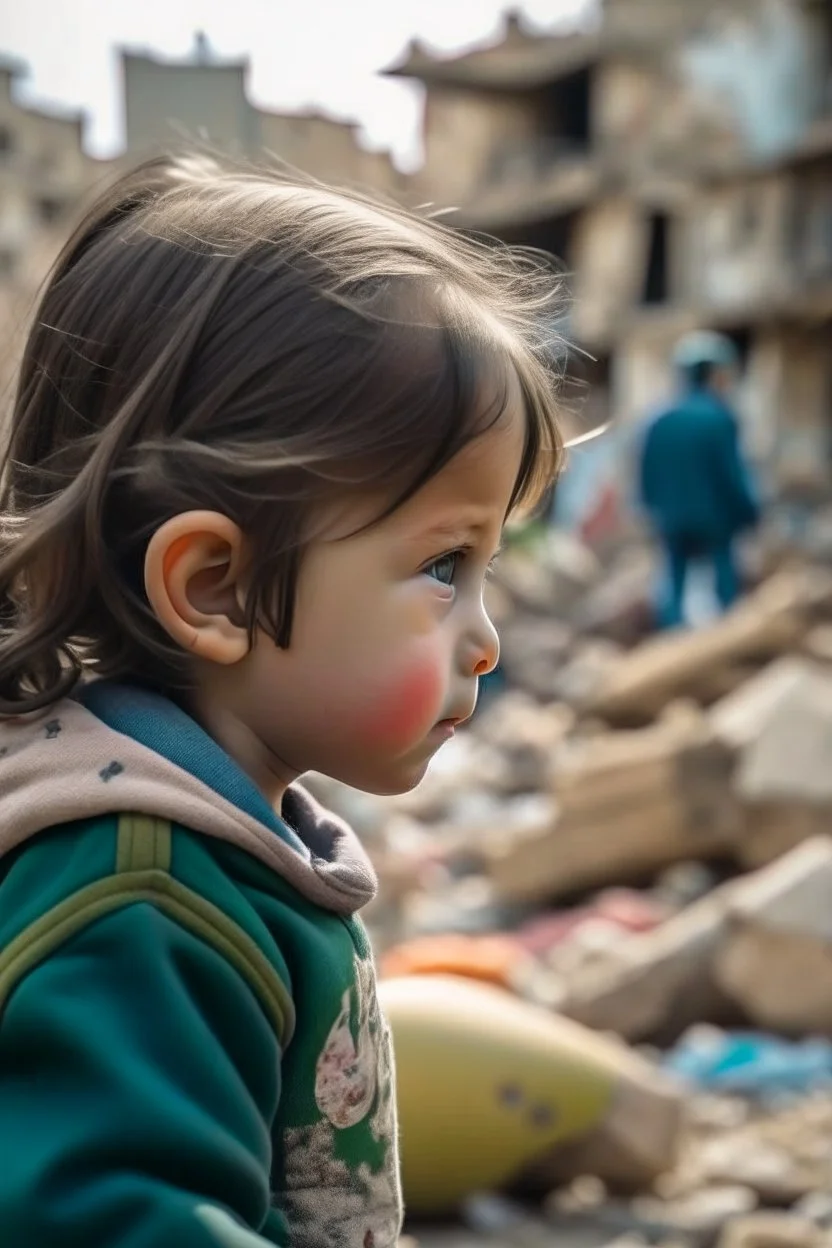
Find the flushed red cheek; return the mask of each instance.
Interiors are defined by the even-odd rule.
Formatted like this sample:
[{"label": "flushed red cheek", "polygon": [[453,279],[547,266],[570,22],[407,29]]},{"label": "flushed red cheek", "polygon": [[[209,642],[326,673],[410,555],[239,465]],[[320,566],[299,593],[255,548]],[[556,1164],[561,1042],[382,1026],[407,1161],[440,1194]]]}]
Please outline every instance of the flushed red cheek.
[{"label": "flushed red cheek", "polygon": [[396,677],[365,704],[366,710],[361,714],[359,730],[364,741],[368,746],[394,751],[403,751],[414,745],[434,726],[441,711],[443,696],[443,682],[439,666],[436,662],[424,661]]}]

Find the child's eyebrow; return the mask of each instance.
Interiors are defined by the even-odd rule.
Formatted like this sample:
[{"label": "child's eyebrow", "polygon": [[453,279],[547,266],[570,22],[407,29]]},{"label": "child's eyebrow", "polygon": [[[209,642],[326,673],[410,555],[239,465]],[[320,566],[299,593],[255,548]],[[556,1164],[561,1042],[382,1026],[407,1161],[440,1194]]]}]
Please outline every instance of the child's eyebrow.
[{"label": "child's eyebrow", "polygon": [[467,544],[472,544],[480,538],[486,527],[483,523],[473,524],[469,522],[455,522],[450,521],[431,524],[414,530],[410,535],[412,540],[420,542],[439,541],[447,542],[448,546]]},{"label": "child's eyebrow", "polygon": [[[484,524],[472,524],[462,525],[449,522],[435,524],[409,534],[410,540],[421,545],[429,543],[441,544],[450,550],[455,547],[475,546],[484,535],[488,526]],[[489,568],[493,566],[503,550],[502,532],[501,531],[497,544],[489,558]]]},{"label": "child's eyebrow", "polygon": [[413,526],[412,535],[415,540],[427,540],[433,538],[446,538],[450,540],[467,540],[479,538],[488,528],[494,517],[484,508],[469,508],[452,511],[440,518],[425,518],[423,524]]}]

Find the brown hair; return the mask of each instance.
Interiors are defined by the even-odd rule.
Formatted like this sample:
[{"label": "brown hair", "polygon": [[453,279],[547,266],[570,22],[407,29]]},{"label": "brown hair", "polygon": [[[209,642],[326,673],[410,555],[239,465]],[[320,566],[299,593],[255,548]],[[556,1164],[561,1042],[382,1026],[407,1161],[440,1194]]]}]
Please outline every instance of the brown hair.
[{"label": "brown hair", "polygon": [[[556,408],[558,281],[539,258],[468,237],[391,205],[270,170],[246,171],[192,158],[150,162],[119,180],[90,210],[57,259],[26,346],[3,462],[0,524],[0,714],[38,709],[70,691],[84,672],[141,680],[167,690],[188,687],[188,661],[158,625],[143,591],[143,559],[149,537],[167,518],[194,507],[218,510],[236,521],[252,543],[253,577],[247,608],[248,628],[265,627],[281,647],[289,644],[297,576],[315,508],[339,489],[388,487],[388,515],[500,415],[509,369],[520,379],[527,413],[527,439],[513,502],[533,505],[554,477],[562,455]],[[483,389],[499,396],[483,411]]]}]

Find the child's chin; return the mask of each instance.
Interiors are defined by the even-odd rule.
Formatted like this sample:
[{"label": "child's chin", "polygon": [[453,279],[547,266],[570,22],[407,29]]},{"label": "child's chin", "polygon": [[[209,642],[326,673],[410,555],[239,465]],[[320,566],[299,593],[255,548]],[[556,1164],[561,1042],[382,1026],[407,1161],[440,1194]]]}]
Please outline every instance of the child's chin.
[{"label": "child's chin", "polygon": [[365,782],[355,786],[375,795],[382,796],[393,796],[409,792],[422,781],[432,757],[428,756],[417,761],[405,763],[401,761],[391,764],[389,768],[379,770],[376,774],[366,777]]}]

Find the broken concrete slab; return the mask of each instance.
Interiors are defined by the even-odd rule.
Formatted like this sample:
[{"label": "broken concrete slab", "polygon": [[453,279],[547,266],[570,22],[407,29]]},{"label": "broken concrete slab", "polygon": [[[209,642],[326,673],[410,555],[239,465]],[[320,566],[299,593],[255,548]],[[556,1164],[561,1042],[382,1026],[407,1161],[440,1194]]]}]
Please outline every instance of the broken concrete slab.
[{"label": "broken concrete slab", "polygon": [[817,680],[830,680],[829,670],[802,656],[789,655],[776,660],[757,672],[736,691],[713,706],[708,713],[710,722],[717,738],[738,755],[754,744],[780,713],[783,703],[791,697],[796,689],[803,689]]},{"label": "broken concrete slab", "polygon": [[680,1239],[704,1248],[714,1243],[725,1224],[730,1220],[753,1212],[759,1203],[757,1194],[750,1187],[740,1184],[725,1184],[704,1187],[685,1196],[665,1201],[652,1196],[638,1197],[632,1203],[632,1211],[647,1223],[660,1228],[663,1239]]},{"label": "broken concrete slab", "polygon": [[732,893],[728,930],[714,960],[714,977],[721,988],[758,1025],[791,1034],[832,1033],[832,839],[821,837],[806,841],[784,857],[737,883]]},{"label": "broken concrete slab", "polygon": [[667,1033],[670,1025],[676,1035],[698,1019],[719,1017],[725,1010],[725,998],[713,976],[712,965],[727,930],[730,903],[735,884],[724,884],[650,932],[632,936],[620,944],[613,957],[595,967],[588,967],[563,989],[556,1007],[567,1016],[600,1031],[612,1031],[632,1041]]},{"label": "broken concrete slab", "polygon": [[770,688],[771,701],[763,713],[766,719],[754,736],[746,742],[736,776],[736,791],[744,801],[754,803],[798,801],[809,805],[832,806],[832,673],[815,663],[797,660],[776,674],[777,688],[773,678]]},{"label": "broken concrete slab", "polygon": [[830,826],[830,811],[824,806],[811,806],[795,800],[788,802],[744,803],[741,814],[742,826],[735,849],[736,862],[746,871],[756,870],[784,856],[804,841],[828,833]]},{"label": "broken concrete slab", "polygon": [[829,1248],[830,1240],[829,1235],[807,1219],[803,1219],[791,1213],[764,1210],[731,1220],[727,1223],[719,1241],[719,1248]]},{"label": "broken concrete slab", "polygon": [[629,880],[677,861],[725,852],[736,838],[737,814],[729,785],[730,757],[714,739],[706,720],[695,707],[673,707],[658,724],[646,729],[574,739],[557,752],[551,779],[558,807],[555,820],[519,837],[507,831],[490,839],[483,847],[485,870],[501,900],[530,902],[548,900],[582,888]]},{"label": "broken concrete slab", "polygon": [[648,641],[622,659],[599,690],[589,698],[583,709],[615,723],[645,722],[657,714],[673,698],[685,695],[702,697],[703,682],[713,684],[715,670],[721,667],[734,667],[752,660],[759,663],[775,658],[798,643],[807,630],[816,609],[830,597],[828,584],[814,584],[806,571],[787,570],[774,577],[722,619],[706,629],[665,634]]}]

